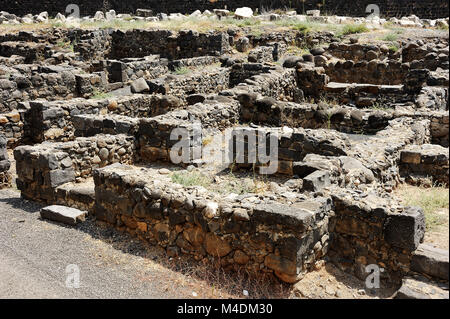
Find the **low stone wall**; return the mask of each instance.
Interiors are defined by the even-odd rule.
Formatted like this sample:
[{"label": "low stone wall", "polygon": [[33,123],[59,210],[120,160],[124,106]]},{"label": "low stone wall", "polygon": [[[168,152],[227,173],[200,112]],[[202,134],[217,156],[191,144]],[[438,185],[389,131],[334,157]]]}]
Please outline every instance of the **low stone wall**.
[{"label": "low stone wall", "polygon": [[129,164],[134,162],[135,152],[135,141],[133,137],[122,135],[96,135],[98,136],[87,138],[78,138],[72,142],[50,143],[44,143],[34,146],[19,146],[14,151],[14,156],[16,161],[17,177],[16,183],[23,197],[28,199],[42,202],[52,204],[56,203],[56,198],[57,187],[70,182],[80,182],[91,176],[93,169],[117,162],[125,163]]},{"label": "low stone wall", "polygon": [[230,51],[229,38],[228,34],[224,32],[219,32],[199,33],[195,31],[182,31],[176,32],[168,30],[131,30],[124,32],[117,30],[111,33],[112,41],[111,51],[109,57],[114,59],[118,59],[134,57],[142,57],[154,54],[158,54],[162,57],[172,60],[204,56],[218,56],[226,53]]},{"label": "low stone wall", "polygon": [[256,75],[264,73],[268,73],[272,70],[275,70],[275,67],[273,65],[258,63],[234,63],[237,61],[230,61],[230,59],[226,59],[228,60],[223,61],[223,65],[228,65],[226,66],[232,65],[232,68],[230,72],[230,87],[233,87]]},{"label": "low stone wall", "polygon": [[355,62],[351,60],[344,61],[338,61],[335,63],[328,63],[325,67],[325,71],[332,82],[351,83],[358,83],[384,85],[398,85],[403,83],[409,70],[409,65],[395,60],[380,61],[376,60],[361,61]]},{"label": "low stone wall", "polygon": [[7,140],[7,147],[15,147],[23,142],[24,132],[24,116],[25,110],[19,110],[19,112],[15,111],[7,113],[0,114],[0,132]]},{"label": "low stone wall", "polygon": [[375,59],[383,60],[393,55],[390,53],[389,48],[385,45],[381,45],[381,46],[369,44],[355,43],[345,43],[333,42],[326,48],[326,52],[336,58],[343,60],[349,60],[353,62],[353,66],[357,62],[366,61],[377,60]]},{"label": "low stone wall", "polygon": [[118,115],[77,115],[72,117],[73,126],[75,130],[74,135],[78,137],[87,137],[94,136],[98,134],[107,134],[112,135],[123,134],[133,136],[135,136],[137,132],[139,119]]},{"label": "low stone wall", "polygon": [[68,99],[80,96],[87,98],[92,95],[96,89],[100,89],[104,86],[100,74],[78,74],[82,70],[71,68],[65,68],[58,66],[40,66],[39,65],[24,65],[20,69],[19,73],[15,68],[8,79],[0,79],[0,112],[3,113],[18,109],[18,104],[23,101],[32,100],[43,98],[50,100]]},{"label": "low stone wall", "polygon": [[326,74],[324,67],[316,67],[311,63],[297,63],[296,68],[295,66],[297,82],[298,86],[301,90],[304,97],[308,97],[319,98],[322,94],[326,85],[328,84],[329,78]]},{"label": "low stone wall", "polygon": [[219,57],[215,56],[199,56],[201,57],[197,57],[181,59],[169,61],[168,64],[169,70],[174,71],[177,69],[184,67],[198,67],[207,66],[218,63],[219,61]]},{"label": "low stone wall", "polygon": [[372,195],[362,198],[359,194],[346,191],[342,191],[332,195],[334,206],[335,214],[330,220],[330,248],[329,257],[345,270],[353,273],[361,279],[365,279],[367,275],[366,265],[377,265],[384,270],[380,273],[382,281],[384,278],[388,282],[399,282],[403,275],[410,271],[410,264],[413,252],[423,240],[425,231],[425,219],[423,211],[418,208],[404,208],[380,197]]},{"label": "low stone wall", "polygon": [[7,147],[7,139],[2,135],[4,134],[0,134],[0,189],[7,188],[11,186],[11,182],[12,178],[10,172],[9,174],[10,164],[11,164],[8,158]]},{"label": "low stone wall", "polygon": [[449,115],[447,111],[446,113],[433,115],[431,118],[430,131],[431,131],[432,143],[440,145],[444,147],[449,147]]},{"label": "low stone wall", "polygon": [[409,102],[415,98],[412,95],[405,92],[403,85],[386,85],[364,84],[353,84],[345,83],[329,82],[324,88],[324,90],[321,94],[321,96],[343,104],[351,104],[361,108],[379,106],[386,108],[392,107],[396,104]]},{"label": "low stone wall", "polygon": [[[66,101],[58,101],[48,102],[43,100],[31,101],[29,110],[24,115],[25,119],[24,134],[26,138],[35,143],[39,143],[47,140],[60,141],[68,141],[74,139],[75,135],[74,118],[79,115],[86,114],[97,115],[114,114],[138,118],[139,117],[150,117],[166,113],[183,105],[181,101],[173,96],[151,95],[133,94],[135,95],[120,97],[112,97],[104,99],[74,99]],[[78,127],[78,129],[83,131],[84,127]]]},{"label": "low stone wall", "polygon": [[0,42],[0,56],[6,57],[10,57],[14,55],[23,56],[25,59],[25,63],[29,64],[34,63],[49,57],[50,55],[51,47],[43,43],[23,42],[9,41],[4,42]]},{"label": "low stone wall", "polygon": [[422,145],[410,145],[401,151],[399,163],[400,175],[405,178],[406,181],[413,184],[424,184],[430,186],[436,184],[445,186],[449,186],[449,149],[438,145],[424,144]]},{"label": "low stone wall", "polygon": [[280,102],[272,99],[246,93],[242,93],[237,97],[241,102],[241,120],[245,122],[249,122],[266,125],[298,127],[315,129],[316,128],[324,128],[333,129],[342,132],[360,134],[373,134],[387,127],[389,121],[394,117],[392,112],[382,112],[377,110],[365,109],[361,110],[350,107],[346,107],[332,108],[328,105],[306,104],[299,104],[288,102]]},{"label": "low stone wall", "polygon": [[229,87],[230,79],[230,70],[227,68],[211,68],[210,70],[206,70],[208,67],[200,71],[194,70],[182,75],[171,74],[163,77],[148,81],[148,84],[150,88],[150,93],[170,94],[179,98],[185,100],[187,95],[196,94],[201,94],[216,93],[226,89]]},{"label": "low stone wall", "polygon": [[435,39],[435,41],[439,43],[428,43],[426,44],[418,42],[411,41],[404,45],[401,50],[402,58],[403,63],[410,63],[413,68],[418,69],[427,69],[433,71],[439,68],[446,70],[449,68],[448,52],[446,48],[448,45],[448,39],[444,40]]},{"label": "low stone wall", "polygon": [[107,66],[109,81],[113,83],[116,82],[126,82],[135,80],[142,77],[146,79],[153,79],[161,76],[168,72],[168,63],[167,59],[160,59],[159,56],[148,56],[143,58],[136,58],[122,59],[121,61],[113,60],[107,60]]},{"label": "low stone wall", "polygon": [[313,267],[315,261],[327,253],[328,245],[327,227],[329,218],[332,214],[330,199],[318,197],[308,200],[298,200],[291,205],[276,204],[269,201],[257,205],[223,199],[211,193],[196,195],[195,188],[187,189],[172,183],[169,179],[149,170],[113,165],[95,171],[94,175],[96,199],[95,212],[97,219],[121,230],[126,231],[151,244],[162,246],[171,257],[182,253],[194,256],[198,260],[220,263],[221,268],[230,269],[246,268],[250,273],[272,273],[283,281],[291,283],[298,281],[307,270]]},{"label": "low stone wall", "polygon": [[[271,143],[270,136],[274,135],[278,144],[278,149],[277,160],[278,168],[277,173],[291,175],[295,174],[293,168],[296,162],[302,161],[307,154],[316,154],[326,156],[339,156],[346,155],[350,144],[346,137],[339,133],[334,131],[318,129],[317,130],[301,129],[287,129],[253,128],[246,127],[233,129],[230,143],[233,150],[230,162],[235,168],[252,168],[255,164],[258,168],[261,164],[256,161],[260,156],[271,155],[269,154],[259,154],[259,143],[261,139],[265,142],[267,150],[273,150]],[[249,142],[254,136],[255,146],[249,149]],[[243,145],[243,148],[238,148],[237,145]],[[264,167],[270,163],[264,163]]]},{"label": "low stone wall", "polygon": [[107,107],[107,101],[87,100],[79,98],[66,101],[57,101],[49,102],[45,100],[37,100],[29,102],[29,110],[24,114],[25,123],[24,132],[25,138],[35,143],[38,143],[49,140],[58,141],[68,141],[74,139],[74,130],[71,117],[80,114],[98,114],[102,108]]},{"label": "low stone wall", "polygon": [[237,96],[239,93],[246,92],[258,93],[264,96],[271,97],[283,101],[298,101],[304,97],[299,87],[295,71],[294,69],[288,69],[280,67],[276,67],[275,69],[271,70],[267,73],[258,74],[250,77],[243,82],[238,84],[232,89],[224,92],[224,95],[233,95]]},{"label": "low stone wall", "polygon": [[356,135],[348,136],[351,142],[351,146],[347,155],[361,161],[364,166],[371,170],[376,178],[383,182],[383,187],[387,190],[391,190],[397,186],[400,177],[397,164],[400,157],[400,151],[406,146],[412,144],[422,144],[429,143],[431,138],[430,129],[430,120],[421,120],[405,117],[391,119],[388,126],[385,129],[378,132],[373,136]]},{"label": "low stone wall", "polygon": [[[190,154],[194,156],[189,159],[194,160],[198,159],[201,154],[194,150],[202,145],[202,134],[210,130],[222,130],[229,127],[238,122],[239,119],[238,102],[231,99],[219,96],[215,96],[216,100],[207,100],[203,103],[198,103],[188,107],[184,110],[178,110],[170,112],[166,114],[146,119],[141,119],[139,123],[138,136],[138,140],[140,157],[143,162],[151,162],[159,160],[168,161],[171,147],[179,141],[177,139],[171,140],[170,137],[173,130],[178,128],[187,130],[188,136],[190,141],[188,146],[191,150]],[[198,134],[193,134],[196,129]],[[201,126],[196,125],[201,124]]]},{"label": "low stone wall", "polygon": [[75,52],[79,53],[82,58],[87,61],[100,61],[104,59],[109,53],[111,49],[111,36],[112,30],[110,29],[91,30],[77,29],[70,29],[68,32],[67,37],[73,45]]}]

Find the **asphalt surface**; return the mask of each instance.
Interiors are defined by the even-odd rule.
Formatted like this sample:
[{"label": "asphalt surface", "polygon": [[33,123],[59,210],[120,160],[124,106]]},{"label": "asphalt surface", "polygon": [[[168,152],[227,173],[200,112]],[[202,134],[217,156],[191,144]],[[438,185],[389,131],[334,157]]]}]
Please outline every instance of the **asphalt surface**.
[{"label": "asphalt surface", "polygon": [[[179,278],[180,274],[174,272],[157,262],[162,253],[150,251],[139,242],[126,235],[95,225],[93,221],[88,221],[77,227],[70,227],[40,219],[39,213],[40,205],[21,199],[19,192],[12,190],[0,190],[0,298],[185,298],[193,295],[191,289],[173,285],[173,278]],[[77,277],[73,269],[66,269],[70,265],[76,265],[79,270],[79,288],[73,288],[74,281],[69,279]],[[69,287],[65,284],[69,281]]]}]

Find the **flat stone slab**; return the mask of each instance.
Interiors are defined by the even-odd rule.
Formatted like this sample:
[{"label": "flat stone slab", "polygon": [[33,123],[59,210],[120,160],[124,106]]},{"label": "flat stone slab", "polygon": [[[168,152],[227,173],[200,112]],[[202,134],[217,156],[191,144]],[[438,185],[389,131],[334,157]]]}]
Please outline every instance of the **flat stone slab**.
[{"label": "flat stone slab", "polygon": [[446,280],[450,279],[449,278],[449,251],[432,247],[432,246],[425,244],[421,244],[415,252],[412,258],[411,265],[411,270],[419,273],[426,274],[430,276]]},{"label": "flat stone slab", "polygon": [[394,298],[397,299],[449,299],[448,285],[447,287],[442,284],[438,284],[424,280],[408,277],[403,280],[403,283],[401,287],[397,292]]},{"label": "flat stone slab", "polygon": [[48,219],[54,221],[59,222],[73,226],[80,222],[84,221],[87,214],[87,211],[82,211],[77,209],[59,205],[53,205],[42,208],[40,214],[43,219]]}]

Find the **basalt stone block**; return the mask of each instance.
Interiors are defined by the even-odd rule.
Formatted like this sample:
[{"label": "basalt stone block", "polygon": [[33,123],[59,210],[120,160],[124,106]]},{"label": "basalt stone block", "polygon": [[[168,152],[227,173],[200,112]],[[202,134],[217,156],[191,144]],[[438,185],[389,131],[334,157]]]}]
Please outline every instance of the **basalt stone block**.
[{"label": "basalt stone block", "polygon": [[307,228],[313,221],[313,213],[305,209],[295,208],[288,206],[280,204],[262,204],[255,206],[252,218],[252,222],[259,223],[266,225],[280,225],[287,226],[292,228],[296,228],[300,231]]},{"label": "basalt stone block", "polygon": [[144,78],[140,78],[136,80],[131,84],[131,91],[134,93],[138,93],[145,92],[150,90],[150,88]]},{"label": "basalt stone block", "polygon": [[7,160],[4,160],[0,161],[0,172],[3,172],[8,171],[11,165],[10,161],[6,159]]},{"label": "basalt stone block", "polygon": [[439,249],[422,243],[414,253],[411,262],[411,270],[420,273],[428,275],[434,277],[446,280],[448,281],[449,277],[449,251],[447,250]]},{"label": "basalt stone block", "polygon": [[329,186],[331,185],[330,176],[329,172],[321,170],[319,170],[310,174],[303,179],[303,189],[306,191],[310,191],[314,192],[319,191],[325,187]]},{"label": "basalt stone block", "polygon": [[65,170],[61,169],[57,169],[49,172],[48,179],[49,177],[49,182],[52,188],[56,187],[65,183],[75,181],[75,174],[74,169],[70,168]]},{"label": "basalt stone block", "polygon": [[64,206],[57,205],[53,205],[42,208],[40,214],[42,218],[51,220],[74,226],[78,223],[84,221],[87,213],[86,211],[82,211],[77,209]]},{"label": "basalt stone block", "polygon": [[153,10],[149,9],[137,9],[136,12],[136,16],[143,17],[152,17],[153,15]]},{"label": "basalt stone block", "polygon": [[423,210],[421,208],[413,207],[409,207],[401,214],[392,214],[388,216],[384,226],[385,240],[393,246],[411,251],[415,250],[423,240],[425,232],[425,218]]},{"label": "basalt stone block", "polygon": [[193,105],[197,103],[203,103],[205,101],[206,97],[204,95],[200,94],[193,94],[186,97],[186,100],[189,105]]}]

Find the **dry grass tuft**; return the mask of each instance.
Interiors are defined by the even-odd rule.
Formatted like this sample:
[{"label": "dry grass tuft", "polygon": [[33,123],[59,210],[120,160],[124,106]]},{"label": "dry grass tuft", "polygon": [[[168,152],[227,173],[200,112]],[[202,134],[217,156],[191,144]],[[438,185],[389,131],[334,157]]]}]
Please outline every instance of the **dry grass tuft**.
[{"label": "dry grass tuft", "polygon": [[447,223],[447,221],[442,214],[437,213],[441,210],[449,208],[449,189],[442,187],[434,187],[428,188],[411,186],[407,185],[403,185],[398,188],[396,192],[405,206],[415,206],[420,207],[424,210],[426,221],[427,230],[434,230],[438,227]]},{"label": "dry grass tuft", "polygon": [[[172,258],[168,263],[168,268],[189,278],[194,282],[199,282],[199,292],[205,286],[210,287],[210,291],[206,293],[212,298],[238,298],[261,299],[289,298],[292,289],[289,285],[282,283],[271,275],[259,276],[253,276],[243,269],[236,271],[228,271],[217,265],[215,266],[181,257],[182,258]],[[248,291],[248,296],[243,295],[244,290]]]}]

